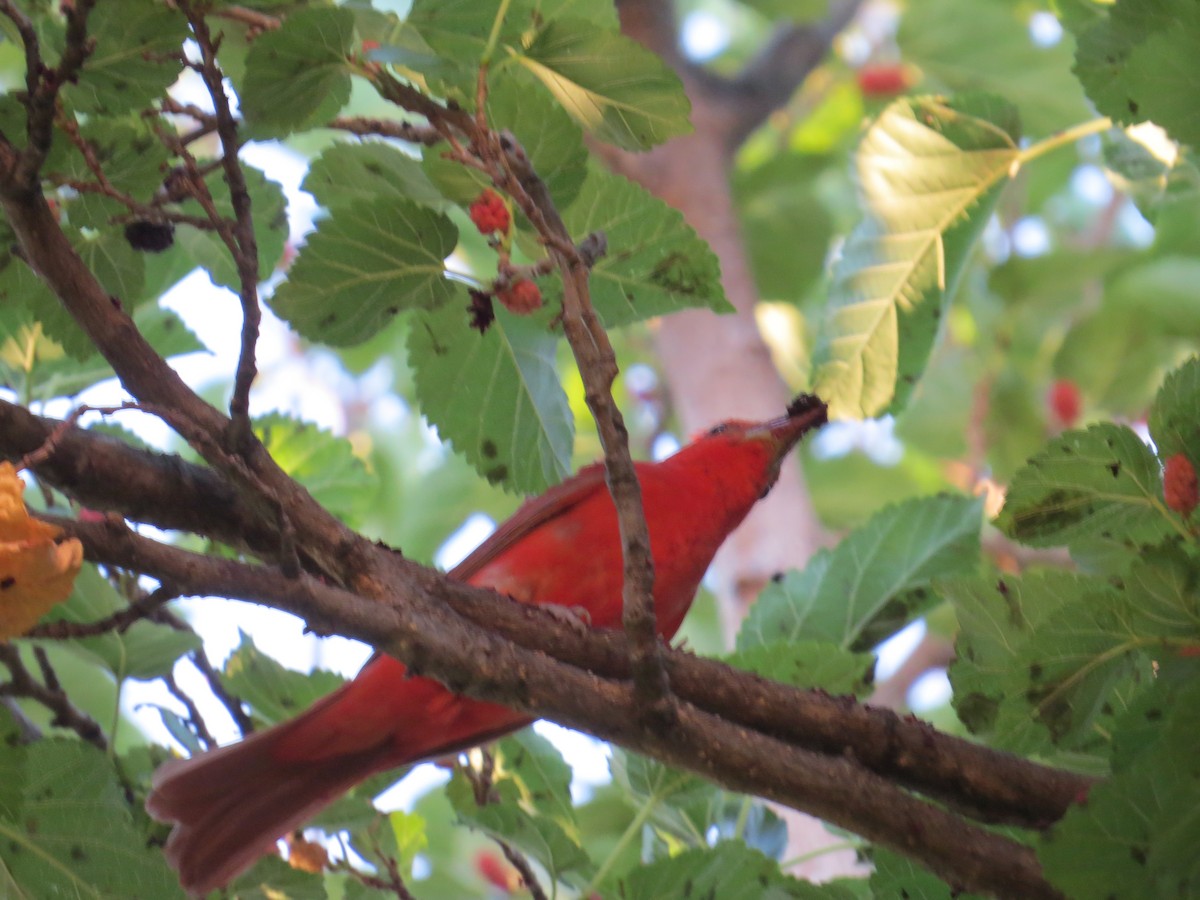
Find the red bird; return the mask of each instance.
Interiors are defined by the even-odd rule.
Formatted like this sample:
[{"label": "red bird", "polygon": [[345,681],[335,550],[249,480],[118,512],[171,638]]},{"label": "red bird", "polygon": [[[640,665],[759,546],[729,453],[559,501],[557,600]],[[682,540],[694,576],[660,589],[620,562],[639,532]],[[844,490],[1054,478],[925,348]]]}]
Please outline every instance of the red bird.
[{"label": "red bird", "polygon": [[[279,837],[293,830],[354,785],[378,772],[469,748],[529,724],[528,715],[452,693],[432,678],[407,676],[403,663],[382,654],[368,663],[353,680],[296,717],[229,746],[188,759],[168,762],[157,771],[146,809],[157,819],[176,823],[164,851],[188,891],[201,895],[225,884],[271,850]],[[791,405],[789,417],[759,424],[734,421],[719,425],[662,463],[636,463],[655,567],[654,599],[659,633],[668,640],[676,632],[719,545],[776,481],[782,460],[803,434],[825,422],[825,404],[806,396]],[[601,465],[592,465],[540,496],[527,501],[448,576],[534,604],[568,603],[587,609],[593,628],[620,628],[622,609],[622,557],[616,515]]]}]

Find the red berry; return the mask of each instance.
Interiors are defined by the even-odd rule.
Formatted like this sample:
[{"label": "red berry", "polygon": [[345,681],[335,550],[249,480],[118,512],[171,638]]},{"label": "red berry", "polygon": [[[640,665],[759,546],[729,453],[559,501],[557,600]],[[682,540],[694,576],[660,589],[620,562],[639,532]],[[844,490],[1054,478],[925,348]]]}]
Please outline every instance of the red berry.
[{"label": "red berry", "polygon": [[497,298],[509,311],[519,315],[527,315],[540,308],[543,303],[540,290],[534,282],[522,278],[505,289],[497,293]]},{"label": "red berry", "polygon": [[1177,453],[1166,460],[1164,468],[1163,487],[1165,501],[1168,507],[1187,518],[1200,502],[1200,487],[1195,469],[1188,457],[1181,453]]},{"label": "red berry", "polygon": [[863,67],[857,73],[856,79],[861,92],[865,97],[889,97],[906,91],[910,86],[910,77],[904,66],[899,64],[876,64]]},{"label": "red berry", "polygon": [[484,879],[492,885],[508,893],[514,892],[520,885],[520,876],[511,866],[502,860],[496,853],[485,849],[478,852],[475,858],[475,865],[477,870]]},{"label": "red berry", "polygon": [[493,190],[487,189],[469,206],[469,216],[480,232],[485,235],[497,232],[505,233],[509,230],[511,223],[511,217],[509,211],[502,198]]},{"label": "red berry", "polygon": [[1071,427],[1079,418],[1082,407],[1082,399],[1078,386],[1071,379],[1058,379],[1051,387],[1048,398],[1049,407],[1054,416],[1063,427]]}]

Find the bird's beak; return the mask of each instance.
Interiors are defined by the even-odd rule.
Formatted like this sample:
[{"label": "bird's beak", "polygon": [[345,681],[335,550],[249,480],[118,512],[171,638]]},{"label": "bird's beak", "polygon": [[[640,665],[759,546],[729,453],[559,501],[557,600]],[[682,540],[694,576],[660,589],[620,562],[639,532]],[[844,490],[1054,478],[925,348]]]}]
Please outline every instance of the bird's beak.
[{"label": "bird's beak", "polygon": [[802,394],[789,404],[787,416],[759,424],[749,429],[748,436],[758,437],[767,441],[772,445],[776,461],[782,460],[805,434],[819,427],[827,422],[827,408],[825,403],[814,395]]}]

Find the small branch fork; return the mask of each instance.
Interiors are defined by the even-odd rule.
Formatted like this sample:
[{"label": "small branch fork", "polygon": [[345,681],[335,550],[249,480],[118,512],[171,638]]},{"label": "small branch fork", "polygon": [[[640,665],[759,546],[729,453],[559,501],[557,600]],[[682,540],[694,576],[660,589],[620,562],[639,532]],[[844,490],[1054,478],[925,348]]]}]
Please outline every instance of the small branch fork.
[{"label": "small branch fork", "polygon": [[382,96],[408,111],[425,117],[450,146],[449,158],[486,173],[497,187],[508,194],[532,223],[564,282],[562,325],[584,383],[586,402],[595,420],[603,448],[607,483],[616,507],[623,554],[624,577],[623,602],[625,631],[629,635],[633,682],[640,699],[641,717],[648,728],[660,727],[672,717],[672,700],[658,636],[653,598],[654,568],[639,484],[628,446],[628,433],[611,391],[619,370],[612,346],[591,302],[588,281],[589,259],[576,247],[547,190],[514,135],[491,130],[486,123],[486,68],[480,67],[474,115],[441,106],[409,86],[395,80],[380,67],[368,63],[367,70]]},{"label": "small branch fork", "polygon": [[0,641],[0,664],[7,668],[10,676],[8,682],[0,682],[0,697],[31,699],[53,713],[52,725],[72,730],[83,740],[103,750],[107,750],[108,743],[100,726],[96,721],[73,705],[60,684],[44,648],[35,647],[34,652],[42,677],[41,682],[28,670],[16,646],[7,642]]},{"label": "small branch fork", "polygon": [[[495,770],[495,759],[487,749],[482,749],[481,754],[481,765],[477,768],[471,765],[461,765],[457,767],[471,784],[476,805],[482,808],[493,801],[493,782]],[[505,857],[518,873],[522,881],[521,887],[527,889],[534,900],[548,900],[546,893],[537,879],[527,858],[507,842],[497,837],[491,838],[499,847]]]}]

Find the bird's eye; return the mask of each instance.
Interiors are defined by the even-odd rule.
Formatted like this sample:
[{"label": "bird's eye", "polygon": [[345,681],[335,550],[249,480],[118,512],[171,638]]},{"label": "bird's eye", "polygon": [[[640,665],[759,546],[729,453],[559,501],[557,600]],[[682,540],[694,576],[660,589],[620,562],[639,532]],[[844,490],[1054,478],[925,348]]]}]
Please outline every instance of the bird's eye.
[{"label": "bird's eye", "polygon": [[711,428],[708,432],[708,436],[713,436],[721,434],[728,430],[728,423],[721,423]]}]

